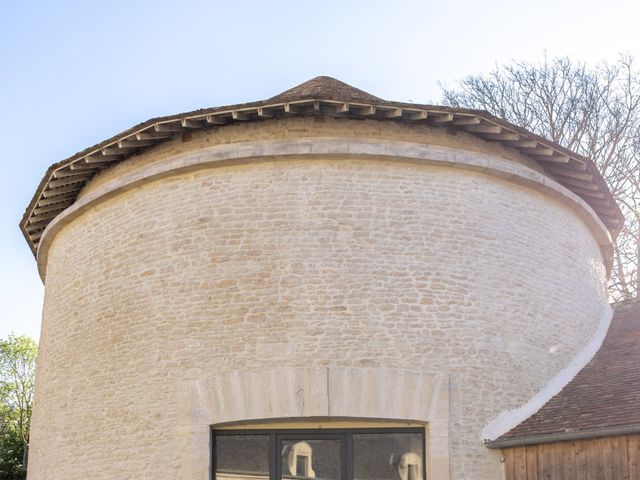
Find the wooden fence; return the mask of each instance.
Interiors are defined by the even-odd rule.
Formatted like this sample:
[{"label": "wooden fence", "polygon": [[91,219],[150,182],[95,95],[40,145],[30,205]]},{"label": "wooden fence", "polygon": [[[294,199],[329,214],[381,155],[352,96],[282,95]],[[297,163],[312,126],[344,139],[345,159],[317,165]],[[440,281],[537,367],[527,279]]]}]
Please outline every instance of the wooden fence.
[{"label": "wooden fence", "polygon": [[570,441],[507,448],[503,450],[505,462],[506,480],[640,480],[640,434]]}]

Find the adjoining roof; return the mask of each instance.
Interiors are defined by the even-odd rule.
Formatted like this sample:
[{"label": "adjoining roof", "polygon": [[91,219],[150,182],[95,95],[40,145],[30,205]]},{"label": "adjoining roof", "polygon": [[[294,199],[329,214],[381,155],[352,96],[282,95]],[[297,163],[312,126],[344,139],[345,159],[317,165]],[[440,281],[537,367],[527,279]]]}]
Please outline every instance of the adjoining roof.
[{"label": "adjoining roof", "polygon": [[609,435],[640,432],[640,298],[616,304],[611,326],[600,349],[594,357],[562,391],[546,403],[540,410],[523,422],[494,441],[487,443],[492,448],[542,443],[580,438],[592,438]]},{"label": "adjoining roof", "polygon": [[386,101],[329,77],[317,77],[265,101],[206,109],[151,119],[49,167],[38,187],[20,222],[20,227],[35,256],[40,239],[47,225],[59,214],[74,203],[81,189],[100,171],[188,131],[214,128],[237,122],[258,121],[266,119],[317,115],[443,126],[453,131],[464,131],[490,142],[498,142],[515,149],[537,161],[550,176],[586,201],[600,217],[614,240],[623,225],[624,217],[593,161],[568,150],[561,146],[484,111]]}]

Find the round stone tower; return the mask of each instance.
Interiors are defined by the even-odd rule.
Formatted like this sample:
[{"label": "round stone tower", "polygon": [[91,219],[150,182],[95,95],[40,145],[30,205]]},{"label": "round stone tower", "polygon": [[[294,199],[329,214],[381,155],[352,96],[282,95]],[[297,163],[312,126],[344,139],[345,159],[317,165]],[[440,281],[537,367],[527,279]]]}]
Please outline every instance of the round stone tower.
[{"label": "round stone tower", "polygon": [[[407,427],[423,432],[424,450],[397,458],[398,478],[422,478],[409,464],[413,461],[431,479],[501,479],[500,453],[486,448],[482,441],[509,428],[531,401],[584,356],[609,318],[606,283],[612,237],[620,226],[620,213],[592,162],[484,112],[385,101],[330,78],[319,77],[266,101],[199,111],[151,120],[49,168],[21,224],[35,254],[46,289],[31,440],[29,480],[244,478],[215,473],[214,435],[234,429],[295,430]],[[285,468],[307,468],[292,453]],[[296,443],[298,450],[311,451],[313,442]]]}]

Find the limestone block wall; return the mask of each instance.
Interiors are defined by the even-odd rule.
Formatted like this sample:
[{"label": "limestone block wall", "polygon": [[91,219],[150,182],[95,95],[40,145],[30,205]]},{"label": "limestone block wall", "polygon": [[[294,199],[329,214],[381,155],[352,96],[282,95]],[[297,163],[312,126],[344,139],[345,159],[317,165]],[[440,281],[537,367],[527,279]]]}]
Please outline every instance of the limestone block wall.
[{"label": "limestone block wall", "polygon": [[[201,465],[185,469],[185,451],[202,452],[207,438],[184,412],[190,386],[213,385],[215,376],[279,368],[361,369],[397,369],[448,380],[447,442],[450,478],[502,479],[498,454],[483,447],[479,432],[498,412],[520,406],[557,374],[593,335],[606,308],[605,275],[596,221],[586,222],[589,212],[563,200],[556,186],[541,177],[523,161],[479,144],[456,150],[453,140],[440,132],[432,133],[431,151],[411,146],[414,129],[386,134],[368,124],[357,122],[342,134],[382,141],[385,134],[403,143],[376,149],[373,142],[346,153],[313,150],[277,156],[271,146],[244,145],[249,161],[213,133],[185,142],[178,141],[120,167],[118,175],[108,172],[83,194],[86,205],[48,229],[39,257],[46,287],[28,480],[206,478]],[[280,140],[302,134],[287,124],[266,124],[262,128],[287,131]],[[458,168],[456,161],[482,164],[481,168]],[[393,148],[405,148],[403,160],[393,160]],[[326,416],[359,411],[344,406]],[[309,137],[312,125],[305,121],[300,128]],[[234,161],[222,159],[232,150]],[[513,181],[522,174],[529,182]],[[203,398],[218,398],[204,391]]]}]

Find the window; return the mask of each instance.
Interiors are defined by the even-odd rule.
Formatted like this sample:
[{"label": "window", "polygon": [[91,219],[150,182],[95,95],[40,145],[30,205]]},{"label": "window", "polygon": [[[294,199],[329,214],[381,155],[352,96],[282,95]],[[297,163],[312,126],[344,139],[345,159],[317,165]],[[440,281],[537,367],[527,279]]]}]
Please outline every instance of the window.
[{"label": "window", "polygon": [[297,476],[301,476],[305,477],[309,476],[309,457],[300,455],[296,457],[296,472],[291,472]]},{"label": "window", "polygon": [[300,430],[230,430],[213,432],[213,462],[214,480],[372,480],[425,480],[424,430],[419,428],[387,428],[383,429]]}]

